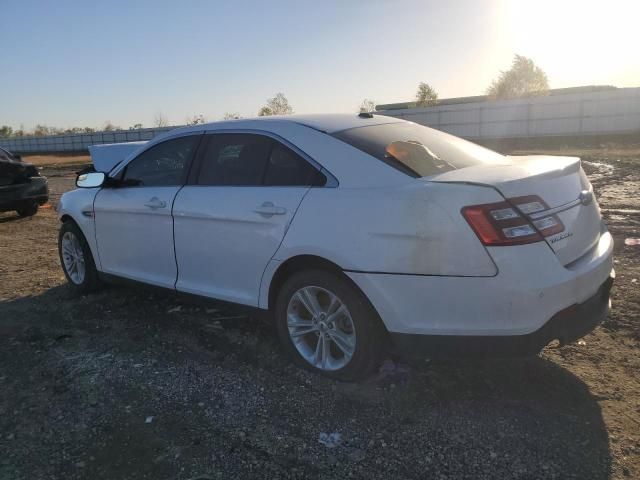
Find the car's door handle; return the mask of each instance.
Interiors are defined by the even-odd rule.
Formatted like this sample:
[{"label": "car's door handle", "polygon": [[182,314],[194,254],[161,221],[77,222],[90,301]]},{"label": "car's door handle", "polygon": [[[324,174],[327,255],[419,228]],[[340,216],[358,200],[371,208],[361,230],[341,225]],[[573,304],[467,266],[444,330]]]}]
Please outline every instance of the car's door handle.
[{"label": "car's door handle", "polygon": [[271,202],[265,202],[254,210],[254,212],[266,217],[270,217],[274,215],[283,215],[287,212],[286,208],[282,207],[276,206]]},{"label": "car's door handle", "polygon": [[144,204],[147,207],[152,209],[165,208],[166,206],[166,202],[160,200],[156,197],[152,197],[149,201]]}]

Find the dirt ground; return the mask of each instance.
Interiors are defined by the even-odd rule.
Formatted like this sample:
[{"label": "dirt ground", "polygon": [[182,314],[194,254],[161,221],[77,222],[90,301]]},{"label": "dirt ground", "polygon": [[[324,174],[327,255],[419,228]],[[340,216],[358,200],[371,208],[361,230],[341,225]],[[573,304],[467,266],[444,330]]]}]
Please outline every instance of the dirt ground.
[{"label": "dirt ground", "polygon": [[[617,279],[613,292],[613,310],[604,324],[578,343],[560,349],[548,348],[540,357],[518,360],[406,362],[403,358],[389,358],[377,376],[362,384],[338,383],[295,368],[283,357],[270,326],[231,307],[188,303],[179,297],[123,287],[110,287],[96,294],[76,297],[67,287],[57,258],[57,222],[53,208],[44,208],[32,219],[18,219],[14,214],[0,214],[0,479],[121,479],[332,478],[579,479],[640,478],[640,246],[625,245],[625,238],[640,238],[640,148],[604,147],[580,151],[615,241]],[[49,178],[54,206],[62,192],[73,186],[75,160],[52,166],[53,158],[37,160]],[[321,433],[340,433],[341,443],[332,449],[318,442]],[[566,148],[555,153],[572,154]]]},{"label": "dirt ground", "polygon": [[73,165],[86,164],[91,163],[91,156],[84,154],[66,153],[68,154],[48,155],[47,154],[41,155],[24,155],[22,160],[37,166],[44,166],[42,165],[50,166],[54,165],[59,166],[65,166],[72,167]]}]

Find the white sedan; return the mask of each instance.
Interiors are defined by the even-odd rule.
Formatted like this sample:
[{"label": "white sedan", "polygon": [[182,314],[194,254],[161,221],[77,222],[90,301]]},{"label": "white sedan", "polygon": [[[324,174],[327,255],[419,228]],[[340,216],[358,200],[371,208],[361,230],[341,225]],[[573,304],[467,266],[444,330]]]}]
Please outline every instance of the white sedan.
[{"label": "white sedan", "polygon": [[229,121],[179,128],[144,143],[91,147],[95,171],[78,176],[77,189],[63,195],[57,210],[62,224],[59,237],[60,260],[70,284],[83,293],[97,288],[101,280],[119,278],[272,311],[283,346],[298,363],[342,380],[362,377],[374,369],[389,340],[402,349],[425,354],[535,354],[551,341],[571,342],[590,331],[607,316],[612,280],[612,238],[603,223],[593,190],[577,158],[536,156],[522,157],[504,156],[451,135],[399,119],[369,114],[274,117]]}]

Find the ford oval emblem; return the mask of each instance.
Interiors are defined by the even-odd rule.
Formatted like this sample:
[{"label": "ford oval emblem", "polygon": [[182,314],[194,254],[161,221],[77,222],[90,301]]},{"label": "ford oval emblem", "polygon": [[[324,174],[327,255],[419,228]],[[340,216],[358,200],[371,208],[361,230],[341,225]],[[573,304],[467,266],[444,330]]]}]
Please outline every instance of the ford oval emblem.
[{"label": "ford oval emblem", "polygon": [[579,194],[579,199],[582,205],[589,205],[593,200],[593,193],[590,191],[584,190]]}]

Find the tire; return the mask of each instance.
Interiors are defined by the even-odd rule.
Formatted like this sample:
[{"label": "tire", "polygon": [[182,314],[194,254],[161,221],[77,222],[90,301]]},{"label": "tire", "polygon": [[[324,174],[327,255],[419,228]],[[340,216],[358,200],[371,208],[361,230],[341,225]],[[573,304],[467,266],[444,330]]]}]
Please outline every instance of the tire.
[{"label": "tire", "polygon": [[39,207],[37,203],[35,202],[31,202],[29,203],[24,205],[20,208],[16,210],[17,214],[21,217],[27,217],[34,216],[37,212]]},{"label": "tire", "polygon": [[[274,310],[277,333],[286,351],[297,365],[339,380],[350,381],[366,378],[378,366],[386,332],[379,317],[364,295],[348,281],[338,274],[322,270],[306,270],[295,273],[284,282],[277,295]],[[337,314],[335,305],[341,305]],[[315,302],[308,300],[315,295]],[[339,302],[332,305],[334,298]],[[310,311],[315,308],[316,316]]]},{"label": "tire", "polygon": [[[91,292],[97,290],[100,285],[98,274],[91,251],[83,234],[77,225],[72,221],[68,220],[62,224],[59,232],[58,243],[58,248],[61,265],[68,282],[77,292],[82,294]],[[73,268],[71,258],[75,261],[76,268]]]}]

